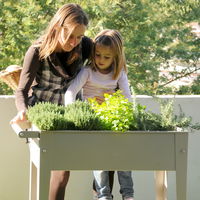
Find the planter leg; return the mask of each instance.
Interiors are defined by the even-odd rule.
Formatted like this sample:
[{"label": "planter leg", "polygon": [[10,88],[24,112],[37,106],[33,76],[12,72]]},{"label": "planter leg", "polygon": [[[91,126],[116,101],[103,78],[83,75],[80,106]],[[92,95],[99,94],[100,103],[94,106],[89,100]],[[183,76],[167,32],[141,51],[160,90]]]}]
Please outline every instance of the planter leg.
[{"label": "planter leg", "polygon": [[165,171],[156,171],[155,173],[155,177],[156,193],[156,200],[167,200],[167,172]]},{"label": "planter leg", "polygon": [[46,167],[45,163],[44,163],[41,158],[40,162],[40,166],[38,171],[37,180],[37,200],[48,200],[49,196],[49,188],[50,178],[50,174],[51,170],[47,167]]},{"label": "planter leg", "polygon": [[29,193],[29,200],[36,200],[37,186],[37,169],[33,162],[31,160],[30,163],[30,177],[29,188],[30,186]]},{"label": "planter leg", "polygon": [[187,136],[185,137],[181,137],[180,135],[176,135],[176,186],[177,196],[177,200],[187,200],[187,151],[188,141]]}]

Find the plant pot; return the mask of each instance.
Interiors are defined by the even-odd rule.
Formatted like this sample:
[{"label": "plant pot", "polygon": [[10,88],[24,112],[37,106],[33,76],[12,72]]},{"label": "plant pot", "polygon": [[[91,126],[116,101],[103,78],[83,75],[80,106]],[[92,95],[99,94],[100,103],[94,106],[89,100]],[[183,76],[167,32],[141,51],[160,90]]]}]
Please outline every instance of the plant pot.
[{"label": "plant pot", "polygon": [[[188,136],[188,132],[162,131],[131,131],[123,133],[118,133],[110,131],[72,131],[68,130],[64,131],[43,131],[32,129],[32,131],[20,131],[18,133],[21,138],[28,138],[29,140],[30,157],[31,167],[36,167],[38,172],[37,177],[39,185],[37,192],[38,192],[38,200],[48,199],[49,182],[51,170],[134,170],[149,170],[158,171],[162,170],[171,171],[176,171],[177,189],[177,200],[186,200],[187,166]],[[30,190],[33,191],[36,183],[32,182]],[[31,173],[31,180],[36,180],[32,177],[37,174]],[[63,154],[68,159],[63,159]]]}]

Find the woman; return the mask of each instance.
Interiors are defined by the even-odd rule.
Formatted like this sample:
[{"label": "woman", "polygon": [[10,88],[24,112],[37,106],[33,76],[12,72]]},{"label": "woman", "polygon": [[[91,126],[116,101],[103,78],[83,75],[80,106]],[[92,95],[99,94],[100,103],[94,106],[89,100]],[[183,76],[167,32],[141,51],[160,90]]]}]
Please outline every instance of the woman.
[{"label": "woman", "polygon": [[[35,42],[29,48],[25,56],[19,84],[16,94],[16,105],[18,112],[16,116],[11,121],[11,123],[16,123],[22,121],[26,121],[26,113],[28,106],[32,106],[38,102],[46,101],[64,106],[64,94],[69,85],[71,80],[77,75],[86,59],[88,59],[90,55],[92,45],[92,41],[88,38],[84,36],[88,23],[88,18],[80,6],[76,4],[66,4],[60,8],[52,19],[45,33]],[[64,200],[65,190],[69,177],[69,171],[52,171],[51,174],[49,194],[49,200]]]}]

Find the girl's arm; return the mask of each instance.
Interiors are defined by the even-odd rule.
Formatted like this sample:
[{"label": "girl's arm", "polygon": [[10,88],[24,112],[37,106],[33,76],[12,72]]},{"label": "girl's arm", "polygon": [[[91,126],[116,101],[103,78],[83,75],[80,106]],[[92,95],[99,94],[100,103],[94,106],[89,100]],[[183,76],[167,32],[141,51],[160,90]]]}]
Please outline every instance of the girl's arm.
[{"label": "girl's arm", "polygon": [[80,91],[87,81],[89,76],[88,70],[84,67],[83,67],[76,77],[77,78],[73,79],[65,94],[64,101],[65,101],[65,105],[71,104],[71,103],[75,102],[77,93]]},{"label": "girl's arm", "polygon": [[119,88],[122,92],[122,94],[126,97],[124,98],[128,98],[130,102],[131,101],[132,103],[132,98],[129,86],[127,74],[126,75],[125,71],[122,71],[119,78],[118,82],[118,86]]}]

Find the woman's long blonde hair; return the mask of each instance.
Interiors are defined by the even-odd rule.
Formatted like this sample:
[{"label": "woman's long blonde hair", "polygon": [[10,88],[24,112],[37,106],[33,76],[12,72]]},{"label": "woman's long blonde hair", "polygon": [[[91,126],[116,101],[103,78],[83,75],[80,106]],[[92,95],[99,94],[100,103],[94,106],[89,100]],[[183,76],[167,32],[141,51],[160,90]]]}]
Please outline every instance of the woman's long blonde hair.
[{"label": "woman's long blonde hair", "polygon": [[[88,24],[88,19],[86,14],[78,4],[70,3],[62,6],[57,12],[52,19],[48,27],[45,32],[39,39],[37,42],[37,46],[39,46],[39,53],[40,59],[42,59],[46,58],[55,51],[56,48],[58,44],[58,38],[60,34],[61,30],[64,25],[67,26],[75,27],[77,25],[83,25],[87,26]],[[70,58],[73,58],[75,54],[79,51],[79,45],[73,49],[70,53],[71,53]],[[70,33],[69,31],[67,37],[71,35],[69,34],[74,30],[72,29]]]},{"label": "woman's long blonde hair", "polygon": [[116,30],[108,29],[104,29],[106,30],[102,30],[99,34],[98,33],[94,39],[94,45],[92,53],[91,64],[92,69],[96,70],[97,68],[96,64],[95,63],[95,50],[96,44],[99,44],[105,46],[110,47],[112,52],[114,53],[114,60],[112,64],[113,72],[114,70],[113,79],[117,79],[118,76],[123,69],[126,73],[127,71],[126,62],[123,45],[123,42],[121,34]]}]

